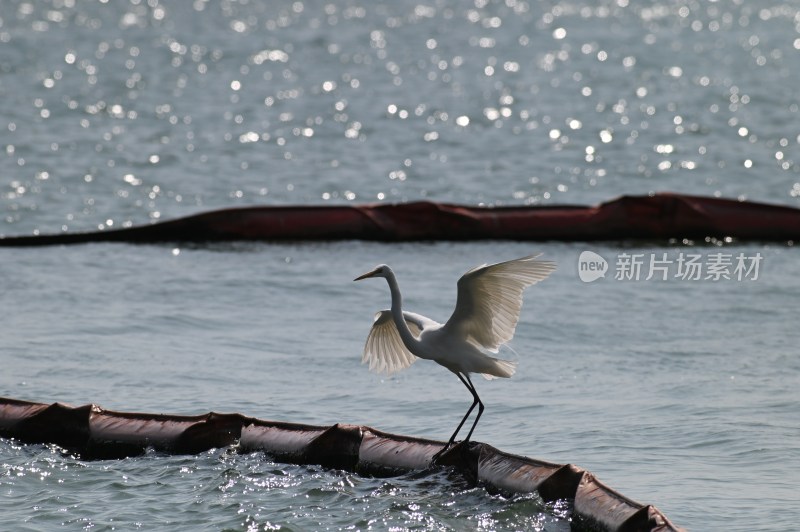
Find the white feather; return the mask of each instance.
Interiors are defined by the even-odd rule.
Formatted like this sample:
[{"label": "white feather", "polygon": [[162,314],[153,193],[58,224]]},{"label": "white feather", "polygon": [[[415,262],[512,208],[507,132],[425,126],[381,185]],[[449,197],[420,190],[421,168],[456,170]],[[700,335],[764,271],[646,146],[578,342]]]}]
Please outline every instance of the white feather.
[{"label": "white feather", "polygon": [[470,270],[459,279],[456,308],[444,328],[456,335],[462,336],[480,347],[496,353],[499,347],[512,339],[519,319],[523,300],[522,295],[524,289],[548,277],[556,268],[554,262],[535,260],[538,254],[492,265],[483,265]]},{"label": "white feather", "polygon": [[[373,325],[369,333],[362,356],[362,363],[368,363],[370,371],[391,375],[410,366],[418,358],[409,351],[403,343],[394,321],[390,310],[383,310],[376,313]],[[423,330],[440,324],[423,316],[409,312],[402,312],[405,320],[414,337],[418,339]]]}]

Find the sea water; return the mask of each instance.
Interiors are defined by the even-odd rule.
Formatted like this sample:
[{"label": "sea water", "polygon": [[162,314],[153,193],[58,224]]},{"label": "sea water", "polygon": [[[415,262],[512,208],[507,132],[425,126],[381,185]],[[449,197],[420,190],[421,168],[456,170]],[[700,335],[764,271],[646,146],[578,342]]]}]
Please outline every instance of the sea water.
[{"label": "sea water", "polygon": [[[118,228],[229,206],[393,202],[421,199],[493,205],[592,204],[622,195],[669,191],[798,205],[798,9],[797,3],[701,2],[192,2],[142,1],[99,3],[56,1],[0,3],[0,233],[7,236]],[[501,356],[519,362],[513,379],[475,382],[487,409],[473,438],[517,454],[581,466],[634,500],[655,505],[677,524],[699,530],[792,530],[798,519],[798,440],[797,255],[792,245],[730,242],[618,243],[345,243],[162,245],[99,244],[0,251],[3,315],[0,337],[0,395],[42,402],[96,403],[108,409],[186,414],[220,411],[311,424],[357,423],[392,432],[446,440],[471,401],[467,390],[446,370],[425,360],[390,378],[370,374],[359,358],[374,312],[389,306],[389,292],[381,279],[354,284],[351,279],[382,262],[394,267],[409,309],[443,322],[453,309],[457,277],[477,264],[540,252],[560,265],[556,274],[527,292],[517,335]],[[276,463],[268,456],[217,449],[195,456],[146,455],[128,460],[87,462],[48,446],[0,440],[0,521],[10,529],[389,529],[569,529],[570,501],[545,504],[533,494],[504,499],[447,472],[374,480],[335,470]],[[605,276],[591,280],[581,275],[580,257],[588,250],[607,262]],[[691,256],[704,268],[697,278],[680,269]],[[730,261],[722,276],[711,271],[721,261]]]}]

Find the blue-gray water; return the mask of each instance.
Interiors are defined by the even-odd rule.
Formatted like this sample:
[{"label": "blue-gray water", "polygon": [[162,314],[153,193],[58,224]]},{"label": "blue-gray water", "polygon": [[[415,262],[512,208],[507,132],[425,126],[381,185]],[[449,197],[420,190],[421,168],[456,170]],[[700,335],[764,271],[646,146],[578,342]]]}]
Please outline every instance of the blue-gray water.
[{"label": "blue-gray water", "polygon": [[[117,227],[235,205],[392,201],[426,198],[475,204],[595,203],[622,194],[665,190],[799,205],[800,5],[796,2],[454,2],[87,2],[0,2],[0,234],[11,235]],[[542,251],[561,269],[528,292],[510,357],[520,362],[514,379],[476,383],[487,408],[474,437],[504,450],[586,468],[631,498],[654,504],[678,524],[697,530],[792,530],[800,517],[798,461],[800,455],[797,252],[789,245],[742,244],[666,247],[616,245],[493,243],[379,244],[340,242],[327,244],[240,244],[186,247],[110,245],[3,250],[0,257],[4,314],[0,334],[0,395],[46,402],[97,403],[107,408],[191,414],[215,410],[313,424],[359,423],[398,433],[445,439],[469,404],[469,395],[450,373],[423,360],[390,380],[370,374],[358,360],[374,311],[388,306],[388,291],[381,281],[352,284],[351,279],[382,261],[396,268],[408,308],[444,321],[453,307],[457,276],[476,264]],[[146,456],[124,461],[82,463],[47,447],[0,441],[0,524],[7,529],[317,529],[566,529],[569,510],[526,497],[506,501],[442,475],[376,480],[322,469],[275,464],[265,457],[220,450],[189,457]],[[721,252],[731,279],[681,279],[678,261],[693,253],[707,269]],[[578,258],[585,249],[597,252],[611,265],[607,277],[585,284],[578,277]],[[625,253],[646,262],[638,281],[613,279]],[[736,278],[737,255],[749,264],[760,255],[759,270]],[[648,265],[667,265],[668,280],[648,276]]]}]

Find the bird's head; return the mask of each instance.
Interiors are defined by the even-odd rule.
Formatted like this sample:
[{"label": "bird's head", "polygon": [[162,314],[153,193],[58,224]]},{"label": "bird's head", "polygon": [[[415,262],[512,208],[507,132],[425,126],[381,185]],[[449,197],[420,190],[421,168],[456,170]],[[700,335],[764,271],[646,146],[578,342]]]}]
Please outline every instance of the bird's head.
[{"label": "bird's head", "polygon": [[368,272],[363,274],[355,279],[353,280],[356,281],[363,280],[363,279],[380,277],[387,278],[391,273],[391,269],[386,264],[381,264],[374,269]]}]

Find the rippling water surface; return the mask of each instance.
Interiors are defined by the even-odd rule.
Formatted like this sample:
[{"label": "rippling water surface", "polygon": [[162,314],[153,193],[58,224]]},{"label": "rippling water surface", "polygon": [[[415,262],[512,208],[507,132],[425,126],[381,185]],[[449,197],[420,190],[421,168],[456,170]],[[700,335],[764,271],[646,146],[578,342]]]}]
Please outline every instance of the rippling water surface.
[{"label": "rippling water surface", "polygon": [[11,478],[36,480],[42,487],[34,492],[15,489],[17,482],[0,479],[6,501],[29,508],[14,525],[16,530],[75,529],[264,530],[431,528],[453,527],[489,530],[569,530],[566,519],[570,512],[565,502],[544,503],[535,495],[521,495],[510,498],[488,494],[481,488],[470,487],[459,477],[449,477],[447,472],[385,479],[364,478],[339,471],[271,463],[260,454],[240,455],[223,450],[189,457],[148,456],[120,461],[85,464],[60,454],[56,448],[4,446],[5,467]]},{"label": "rippling water surface", "polygon": [[[0,3],[0,234],[9,235],[116,228],[228,206],[406,201],[422,198],[476,204],[596,203],[623,194],[669,191],[750,199],[794,206],[800,204],[800,100],[800,6],[795,2],[521,2],[312,2],[191,2],[144,0],[98,3],[57,0]],[[512,350],[503,354],[521,363],[513,380],[476,383],[488,408],[474,437],[507,451],[585,467],[628,496],[657,506],[678,524],[700,530],[791,530],[798,522],[798,464],[797,254],[791,245],[742,244],[686,246],[489,243],[381,244],[343,242],[326,244],[238,244],[188,247],[107,245],[2,250],[1,395],[45,402],[96,403],[111,409],[195,414],[215,410],[313,424],[359,423],[394,432],[446,439],[470,400],[458,381],[436,365],[420,362],[392,379],[380,379],[358,363],[373,312],[388,305],[388,289],[379,282],[354,284],[349,280],[382,261],[395,267],[409,307],[443,322],[452,310],[457,276],[477,264],[543,250],[561,269],[529,292]],[[546,505],[531,495],[506,500],[441,474],[369,480],[336,471],[276,464],[261,455],[238,455],[227,448],[192,457],[145,456],[125,461],[83,462],[51,448],[0,441],[0,522],[13,529],[254,529],[287,528],[566,529],[569,503]],[[696,282],[677,275],[680,254],[699,254],[706,268],[715,256],[761,258],[758,275],[714,279],[705,272]],[[646,263],[639,280],[579,280],[578,256],[589,248],[617,267],[621,254],[638,254]],[[648,264],[669,260],[669,279],[648,278]]]}]

